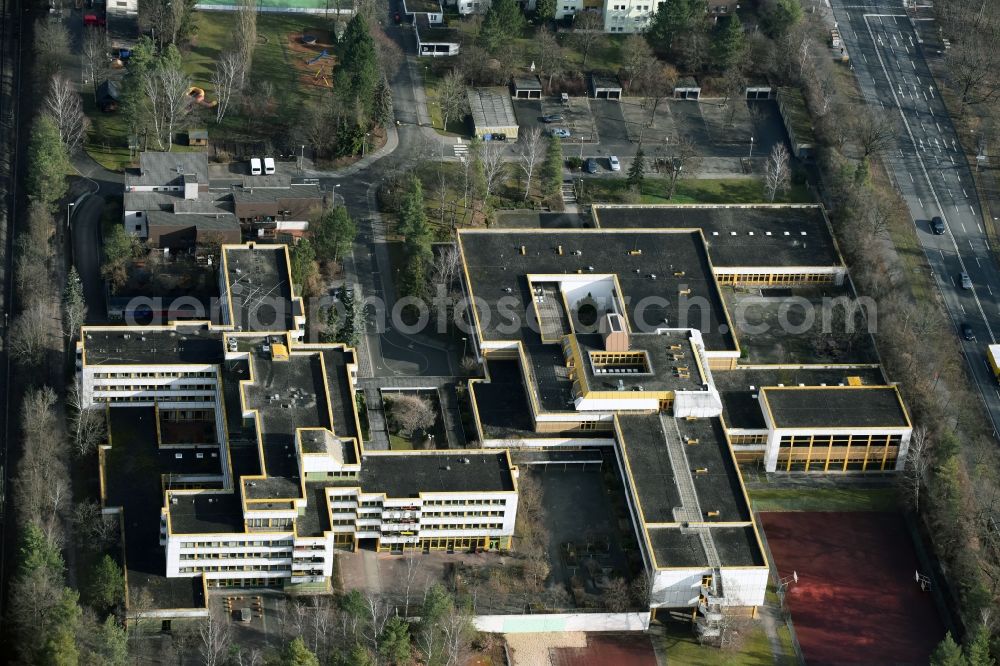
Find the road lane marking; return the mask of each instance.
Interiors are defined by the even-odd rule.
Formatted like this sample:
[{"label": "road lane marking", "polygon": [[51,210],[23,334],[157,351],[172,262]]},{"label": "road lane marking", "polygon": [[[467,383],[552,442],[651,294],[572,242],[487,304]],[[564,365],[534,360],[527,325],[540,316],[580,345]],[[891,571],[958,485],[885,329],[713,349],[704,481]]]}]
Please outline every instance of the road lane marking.
[{"label": "road lane marking", "polygon": [[963,194],[967,199],[968,197],[966,190],[963,188],[962,187]]},{"label": "road lane marking", "polygon": [[971,204],[969,206],[971,213],[972,211],[973,216],[977,215],[976,214],[975,210]]}]

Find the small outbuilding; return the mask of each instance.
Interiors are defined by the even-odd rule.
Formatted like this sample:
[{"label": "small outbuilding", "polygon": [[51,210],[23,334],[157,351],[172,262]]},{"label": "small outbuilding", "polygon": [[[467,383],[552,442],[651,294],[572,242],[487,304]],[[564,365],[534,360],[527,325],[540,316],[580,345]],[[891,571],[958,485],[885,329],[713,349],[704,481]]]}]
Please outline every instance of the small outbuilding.
[{"label": "small outbuilding", "polygon": [[120,95],[119,85],[115,80],[107,79],[98,86],[97,93],[97,104],[102,112],[113,112],[117,110],[119,105]]},{"label": "small outbuilding", "polygon": [[617,77],[592,74],[590,76],[590,89],[591,97],[595,99],[601,99],[620,100],[622,96],[622,87],[620,82]]},{"label": "small outbuilding", "polygon": [[207,129],[190,129],[187,134],[187,144],[190,146],[208,146],[208,134]]},{"label": "small outbuilding", "polygon": [[518,136],[518,125],[510,95],[503,88],[473,88],[468,91],[467,96],[473,123],[473,133],[482,140],[505,140],[516,141]]},{"label": "small outbuilding", "polygon": [[769,85],[761,83],[749,84],[746,89],[746,100],[763,100],[770,99],[774,93],[773,88]]},{"label": "small outbuilding", "polygon": [[678,81],[674,88],[673,95],[674,99],[689,100],[696,100],[700,99],[701,87],[693,77],[685,77]]},{"label": "small outbuilding", "polygon": [[539,79],[536,75],[528,75],[530,76],[512,77],[511,84],[511,94],[514,99],[541,99],[542,95],[542,85]]},{"label": "small outbuilding", "polygon": [[783,87],[778,90],[777,97],[779,111],[790,141],[793,156],[805,162],[811,162],[815,156],[816,137],[810,116],[808,112],[804,96],[797,88]]}]

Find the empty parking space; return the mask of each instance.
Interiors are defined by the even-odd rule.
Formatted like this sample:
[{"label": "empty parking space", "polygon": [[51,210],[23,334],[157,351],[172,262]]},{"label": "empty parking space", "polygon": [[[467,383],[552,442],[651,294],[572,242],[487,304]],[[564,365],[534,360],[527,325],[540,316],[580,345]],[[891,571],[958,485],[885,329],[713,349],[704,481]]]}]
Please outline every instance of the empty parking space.
[{"label": "empty parking space", "polygon": [[590,107],[594,125],[600,141],[603,145],[620,145],[630,143],[621,106],[621,102],[605,100],[590,100]]}]

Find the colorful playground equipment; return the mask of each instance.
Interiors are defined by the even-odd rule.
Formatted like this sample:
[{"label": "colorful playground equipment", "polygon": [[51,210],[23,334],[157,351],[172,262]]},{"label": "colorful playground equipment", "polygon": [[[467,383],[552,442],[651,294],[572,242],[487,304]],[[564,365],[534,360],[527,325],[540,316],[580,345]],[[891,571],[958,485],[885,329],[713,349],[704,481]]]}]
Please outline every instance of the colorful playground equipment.
[{"label": "colorful playground equipment", "polygon": [[328,53],[327,49],[323,49],[316,57],[306,62],[307,66],[311,66],[320,60],[329,57],[329,53]]},{"label": "colorful playground equipment", "polygon": [[[322,63],[313,76],[313,82],[316,83],[322,82],[324,86],[329,88],[332,87],[328,75],[328,67],[326,63]],[[317,56],[307,61],[306,66],[311,66],[322,60],[329,58],[330,56],[327,49],[323,49]]]},{"label": "colorful playground equipment", "polygon": [[218,104],[218,100],[206,101],[205,98],[205,90],[197,86],[193,86],[188,89],[187,94],[191,98],[191,102],[210,108],[214,108]]}]

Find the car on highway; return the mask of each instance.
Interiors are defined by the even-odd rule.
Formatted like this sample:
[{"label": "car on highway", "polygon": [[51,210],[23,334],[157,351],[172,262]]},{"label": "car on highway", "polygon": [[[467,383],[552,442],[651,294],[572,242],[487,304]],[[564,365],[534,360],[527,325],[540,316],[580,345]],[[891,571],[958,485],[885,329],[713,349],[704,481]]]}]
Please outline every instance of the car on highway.
[{"label": "car on highway", "polygon": [[942,235],[946,232],[946,227],[943,220],[940,216],[936,216],[932,218],[930,223],[930,227],[934,235]]},{"label": "car on highway", "polygon": [[969,275],[965,272],[961,272],[959,275],[960,286],[964,289],[972,289],[973,285],[972,281]]},{"label": "car on highway", "polygon": [[549,124],[558,122],[562,122],[565,118],[560,114],[549,114],[541,117],[541,121],[544,123]]},{"label": "car on highway", "polygon": [[569,130],[564,128],[554,128],[549,131],[549,135],[553,137],[565,138],[569,138],[571,135]]},{"label": "car on highway", "polygon": [[964,340],[968,341],[972,341],[976,339],[974,331],[969,323],[963,323],[961,326],[961,333]]},{"label": "car on highway", "polygon": [[584,168],[586,172],[592,174],[597,173],[598,169],[598,164],[596,159],[592,158],[588,158],[584,164]]},{"label": "car on highway", "polygon": [[609,156],[609,164],[611,171],[621,171],[620,159],[616,156]]}]

